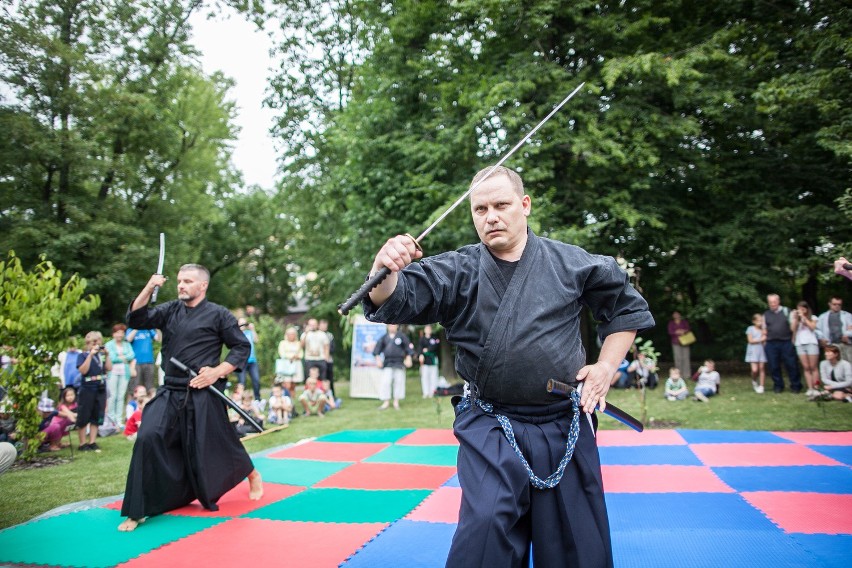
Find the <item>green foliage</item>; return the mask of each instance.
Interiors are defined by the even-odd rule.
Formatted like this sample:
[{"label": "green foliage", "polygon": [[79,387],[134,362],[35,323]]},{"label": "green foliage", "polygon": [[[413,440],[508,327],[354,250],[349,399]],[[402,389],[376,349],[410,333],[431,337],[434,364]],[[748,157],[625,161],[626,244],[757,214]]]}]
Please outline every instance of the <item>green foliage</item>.
[{"label": "green foliage", "polygon": [[98,307],[99,297],[91,295],[84,296],[86,281],[73,275],[63,283],[62,272],[44,257],[31,271],[26,271],[14,252],[10,251],[6,260],[0,263],[0,344],[12,346],[10,355],[17,361],[13,372],[0,375],[11,401],[18,434],[24,442],[24,459],[32,459],[38,450],[41,435],[38,429],[41,419],[37,404],[42,392],[52,386],[51,367],[58,361],[58,353],[64,349],[73,326]]},{"label": "green foliage", "polygon": [[[313,1],[283,0],[276,4],[283,22],[302,25],[303,35],[285,33],[281,46],[291,59],[274,82],[271,100],[281,111],[278,133],[286,140],[298,140],[284,159],[290,173],[281,197],[298,224],[294,253],[297,265],[320,276],[308,290],[329,314],[362,280],[378,247],[393,233],[420,231],[463,192],[475,171],[494,162],[581,80],[588,86],[506,165],[520,171],[533,198],[532,227],[541,235],[565,240],[604,254],[623,257],[641,270],[641,287],[660,323],[676,308],[691,319],[702,345],[719,358],[739,357],[748,314],[763,308],[766,293],[778,291],[789,305],[802,298],[819,307],[834,288],[823,265],[850,237],[850,225],[835,200],[848,186],[850,95],[848,65],[850,10],[838,2],[800,3],[582,2],[329,1],[317,12]],[[476,240],[463,206],[436,229],[423,244],[429,255]],[[309,83],[294,91],[292,68],[313,69]],[[647,336],[662,344],[665,328],[659,326]]]},{"label": "green foliage", "polygon": [[[204,9],[205,3],[194,0],[103,2],[27,0],[0,8],[0,78],[4,85],[0,111],[0,185],[0,247],[16,250],[25,264],[33,264],[44,253],[66,271],[89,277],[89,290],[101,296],[102,306],[85,325],[99,328],[123,319],[127,304],[156,268],[159,232],[167,235],[166,273],[173,276],[181,263],[204,262],[216,276],[212,292],[223,292],[234,305],[260,299],[271,309],[282,311],[289,297],[289,275],[286,249],[278,247],[286,234],[269,196],[255,188],[245,188],[230,161],[235,132],[235,104],[228,98],[233,82],[218,73],[206,77],[199,68],[191,42],[190,14]],[[255,3],[231,2],[256,19],[263,14]],[[174,298],[174,288],[168,285],[162,299]]]}]

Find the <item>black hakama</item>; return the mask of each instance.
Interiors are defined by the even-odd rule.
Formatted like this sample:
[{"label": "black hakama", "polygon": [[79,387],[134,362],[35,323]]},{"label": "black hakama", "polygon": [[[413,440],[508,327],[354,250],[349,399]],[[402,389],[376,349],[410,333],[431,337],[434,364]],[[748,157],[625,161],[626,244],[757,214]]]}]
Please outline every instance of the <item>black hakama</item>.
[{"label": "black hakama", "polygon": [[[591,420],[585,414],[580,417],[580,433],[573,456],[566,468],[561,482],[554,489],[540,490],[532,487],[526,470],[508,443],[494,416],[473,405],[456,418],[454,431],[459,442],[458,477],[463,490],[459,524],[453,538],[447,567],[487,566],[491,568],[529,566],[530,543],[536,568],[558,567],[601,568],[612,566],[610,535],[599,461]],[[570,400],[547,407],[516,407],[517,415],[503,408],[498,411],[510,418],[517,442],[534,473],[543,479],[555,471],[564,454],[571,417]]]}]

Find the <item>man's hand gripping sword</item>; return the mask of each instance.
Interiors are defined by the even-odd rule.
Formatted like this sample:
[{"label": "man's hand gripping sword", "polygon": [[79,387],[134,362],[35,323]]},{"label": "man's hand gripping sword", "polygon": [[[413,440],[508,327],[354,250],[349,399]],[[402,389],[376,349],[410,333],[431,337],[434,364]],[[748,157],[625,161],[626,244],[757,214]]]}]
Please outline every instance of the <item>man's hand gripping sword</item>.
[{"label": "man's hand gripping sword", "polygon": [[[214,394],[224,402],[238,414],[254,429],[258,432],[264,432],[263,427],[258,424],[252,417],[233,400],[212,385],[205,388]],[[177,368],[186,373],[192,380],[198,374],[173,356],[170,360]]]},{"label": "man's hand gripping sword", "polygon": [[[631,415],[608,402],[607,401],[606,408],[603,412],[635,430],[641,433],[644,429],[644,424]],[[577,389],[566,383],[550,379],[547,384],[547,392],[567,397],[570,397],[572,392]]]},{"label": "man's hand gripping sword", "polygon": [[[421,251],[420,242],[446,217],[466,199],[469,195],[522,146],[586,84],[582,83],[566,97],[541,121],[496,163],[486,173],[483,177],[474,184],[446,210],[426,229],[416,238],[410,235],[416,246]],[[340,314],[345,315],[368,294],[374,288],[380,284],[390,273],[390,269],[383,267],[371,277],[342,304],[337,308]]]}]

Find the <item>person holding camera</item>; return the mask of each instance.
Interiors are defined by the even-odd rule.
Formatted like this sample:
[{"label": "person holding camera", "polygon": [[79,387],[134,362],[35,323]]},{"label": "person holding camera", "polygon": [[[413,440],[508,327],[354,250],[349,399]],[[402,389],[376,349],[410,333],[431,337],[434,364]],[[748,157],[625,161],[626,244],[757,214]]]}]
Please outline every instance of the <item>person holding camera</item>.
[{"label": "person holding camera", "polygon": [[[81,375],[81,382],[78,394],[78,404],[76,424],[79,438],[79,451],[90,451],[101,452],[95,441],[97,437],[99,427],[104,421],[107,397],[106,380],[106,374],[112,370],[112,364],[108,352],[103,344],[103,335],[97,331],[91,331],[85,335],[85,350],[77,354],[77,367]],[[88,443],[86,443],[86,429],[88,425]]]},{"label": "person holding camera", "polygon": [[818,392],[819,378],[819,344],[816,332],[818,318],[814,315],[807,301],[800,301],[791,315],[791,330],[794,335],[794,342],[796,351],[801,364],[807,387],[806,395],[810,396]]}]

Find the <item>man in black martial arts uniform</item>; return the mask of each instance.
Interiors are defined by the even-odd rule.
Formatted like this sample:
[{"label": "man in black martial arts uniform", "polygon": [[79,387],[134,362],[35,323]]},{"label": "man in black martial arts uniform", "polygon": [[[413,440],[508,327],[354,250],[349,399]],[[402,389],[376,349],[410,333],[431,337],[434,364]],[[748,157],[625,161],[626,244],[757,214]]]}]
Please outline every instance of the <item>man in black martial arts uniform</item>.
[{"label": "man in black martial arts uniform", "polygon": [[[248,477],[250,499],[260,499],[263,492],[261,479],[228,419],[225,404],[205,387],[224,389],[224,377],[246,364],[250,351],[250,344],[238,326],[236,318],[225,308],[205,300],[210,271],[200,265],[188,264],[181,267],[178,274],[178,299],[155,307],[148,306],[153,290],[165,283],[165,276],[154,275],[131,305],[127,317],[127,324],[135,329],[162,329],[162,355],[165,384],[147,404],[132,455],[121,514],[128,517],[118,528],[123,531],[133,531],[145,518],[184,506],[196,499],[208,510],[218,510],[216,503],[221,496]],[[192,380],[169,361],[173,357],[198,373]],[[219,363],[223,344],[230,350],[224,362]]]},{"label": "man in black martial arts uniform", "polygon": [[[595,406],[603,408],[611,378],[640,330],[655,324],[645,301],[629,284],[627,276],[611,258],[591,254],[578,247],[535,236],[526,226],[532,203],[515,171],[500,167],[471,193],[471,215],[481,243],[412,263],[422,255],[407,235],[391,238],[376,255],[372,272],[388,267],[392,274],[371,292],[364,304],[366,316],[372,321],[424,324],[439,321],[457,348],[456,369],[469,385],[469,392],[456,409],[454,431],[459,442],[458,475],[463,494],[459,521],[446,566],[528,567],[531,550],[535,567],[612,567],[611,542],[595,436]],[[604,340],[598,361],[587,366],[579,331],[580,312],[587,305],[599,323],[598,331]],[[575,384],[582,380],[581,393],[568,400],[545,392],[548,378]],[[485,169],[475,176],[472,185],[485,176]]]}]

